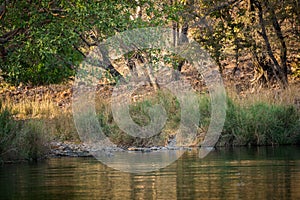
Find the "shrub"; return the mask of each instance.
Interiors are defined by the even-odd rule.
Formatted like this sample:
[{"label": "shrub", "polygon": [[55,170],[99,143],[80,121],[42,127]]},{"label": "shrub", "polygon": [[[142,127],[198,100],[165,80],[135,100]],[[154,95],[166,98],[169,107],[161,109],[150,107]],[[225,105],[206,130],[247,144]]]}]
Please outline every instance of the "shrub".
[{"label": "shrub", "polygon": [[180,107],[178,101],[171,95],[160,90],[159,92],[149,97],[145,97],[133,103],[129,106],[129,110],[130,116],[135,123],[140,126],[147,126],[151,121],[149,114],[149,110],[153,105],[160,104],[163,106],[166,111],[167,117],[168,117],[165,125],[162,131],[153,136],[148,138],[144,138],[134,137],[122,131],[118,126],[114,120],[112,113],[108,105],[102,100],[98,100],[97,113],[98,120],[105,135],[109,137],[112,142],[120,146],[158,146],[164,145],[165,139],[168,134],[174,134],[178,128],[180,121]]},{"label": "shrub", "polygon": [[13,117],[9,108],[3,108],[0,102],[0,161],[6,161],[8,160],[12,161],[21,160],[37,160],[43,157],[47,154],[48,150],[46,145],[48,141],[44,133],[40,122],[36,121],[16,121]]},{"label": "shrub", "polygon": [[12,115],[9,109],[5,107],[4,109],[2,106],[1,100],[0,102],[0,160],[2,160],[4,155],[10,152],[15,150],[12,146],[12,144],[15,139],[17,135],[17,130],[20,128],[18,124],[12,119]]},{"label": "shrub", "polygon": [[255,103],[249,106],[242,106],[235,103],[231,100],[229,100],[226,120],[223,131],[222,137],[223,141],[221,143],[229,145],[259,145],[288,144],[295,143],[300,134],[299,123],[299,114],[296,109],[292,106],[280,105],[272,104],[268,104],[260,102]]},{"label": "shrub", "polygon": [[18,145],[18,150],[21,157],[27,160],[33,161],[37,161],[39,159],[43,158],[48,152],[48,139],[46,135],[43,130],[43,124],[39,121],[29,121],[24,124],[24,125],[16,141],[16,145]]}]

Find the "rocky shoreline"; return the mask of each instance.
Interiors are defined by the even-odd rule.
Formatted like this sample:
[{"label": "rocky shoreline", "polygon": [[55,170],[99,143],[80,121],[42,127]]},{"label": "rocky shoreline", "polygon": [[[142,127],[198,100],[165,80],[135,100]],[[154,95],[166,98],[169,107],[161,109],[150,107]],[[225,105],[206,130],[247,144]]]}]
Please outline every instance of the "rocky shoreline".
[{"label": "rocky shoreline", "polygon": [[50,145],[50,151],[49,156],[52,157],[91,157],[93,156],[93,152],[96,152],[102,150],[110,152],[120,151],[148,153],[156,151],[177,150],[190,150],[193,148],[187,147],[163,146],[143,147],[131,147],[127,148],[111,147],[103,149],[95,146],[91,146],[84,143],[64,142],[51,142]]}]

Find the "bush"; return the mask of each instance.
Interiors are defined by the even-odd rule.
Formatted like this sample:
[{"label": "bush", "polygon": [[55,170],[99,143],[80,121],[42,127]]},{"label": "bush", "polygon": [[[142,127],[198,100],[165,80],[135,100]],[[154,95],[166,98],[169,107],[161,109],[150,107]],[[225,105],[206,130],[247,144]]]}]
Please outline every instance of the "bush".
[{"label": "bush", "polygon": [[2,160],[1,158],[6,154],[15,150],[12,148],[12,144],[15,139],[17,134],[17,130],[20,128],[18,124],[12,119],[12,115],[9,109],[7,108],[3,108],[0,100],[0,160]]},{"label": "bush", "polygon": [[300,128],[299,114],[296,109],[292,106],[278,105],[271,105],[264,103],[258,102],[246,107],[247,106],[241,106],[235,103],[231,100],[229,100],[226,120],[223,131],[221,143],[229,145],[263,145],[286,144],[297,143],[300,133]]},{"label": "bush", "polygon": [[45,66],[44,64],[32,65],[28,65],[25,63],[18,63],[14,65],[13,64],[7,65],[2,68],[3,70],[3,77],[5,81],[9,83],[14,85],[18,85],[21,83],[30,83],[34,85],[39,85],[56,83],[60,83],[68,79],[75,74],[75,70],[73,70],[67,66],[56,66],[53,64],[54,66]]},{"label": "bush", "polygon": [[37,121],[29,121],[24,124],[18,138],[17,137],[16,143],[19,147],[18,150],[21,157],[27,160],[33,161],[37,161],[37,160],[42,158],[48,153],[49,149],[47,143],[48,145],[48,138],[46,137],[46,133],[43,132],[43,127],[41,122]]},{"label": "bush", "polygon": [[0,102],[0,161],[5,161],[28,160],[37,160],[43,157],[47,154],[48,150],[47,145],[47,138],[46,138],[40,123],[36,121],[16,121],[13,116],[9,108],[2,108],[2,104]]}]

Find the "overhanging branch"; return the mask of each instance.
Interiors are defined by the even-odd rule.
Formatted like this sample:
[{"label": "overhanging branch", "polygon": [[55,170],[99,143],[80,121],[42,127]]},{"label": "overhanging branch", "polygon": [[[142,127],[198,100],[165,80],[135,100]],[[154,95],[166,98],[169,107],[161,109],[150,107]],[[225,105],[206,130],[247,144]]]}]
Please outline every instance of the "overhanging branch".
[{"label": "overhanging branch", "polygon": [[0,37],[0,44],[4,44],[14,37],[16,35],[22,30],[21,28],[17,28],[17,29],[11,31],[1,36]]}]

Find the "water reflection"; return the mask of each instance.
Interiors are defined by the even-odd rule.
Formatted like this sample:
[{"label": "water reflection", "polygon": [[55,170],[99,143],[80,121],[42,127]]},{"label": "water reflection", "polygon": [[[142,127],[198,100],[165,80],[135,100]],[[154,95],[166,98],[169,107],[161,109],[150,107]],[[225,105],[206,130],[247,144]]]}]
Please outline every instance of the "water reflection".
[{"label": "water reflection", "polygon": [[0,199],[300,199],[300,147],[290,147],[270,148],[262,147],[253,149],[241,148],[229,150],[223,149],[213,152],[204,159],[199,159],[197,151],[186,152],[181,158],[169,166],[159,171],[137,174],[132,174],[118,171],[105,166],[91,158],[63,158],[51,159],[39,164],[29,165],[8,165],[0,167]]}]

